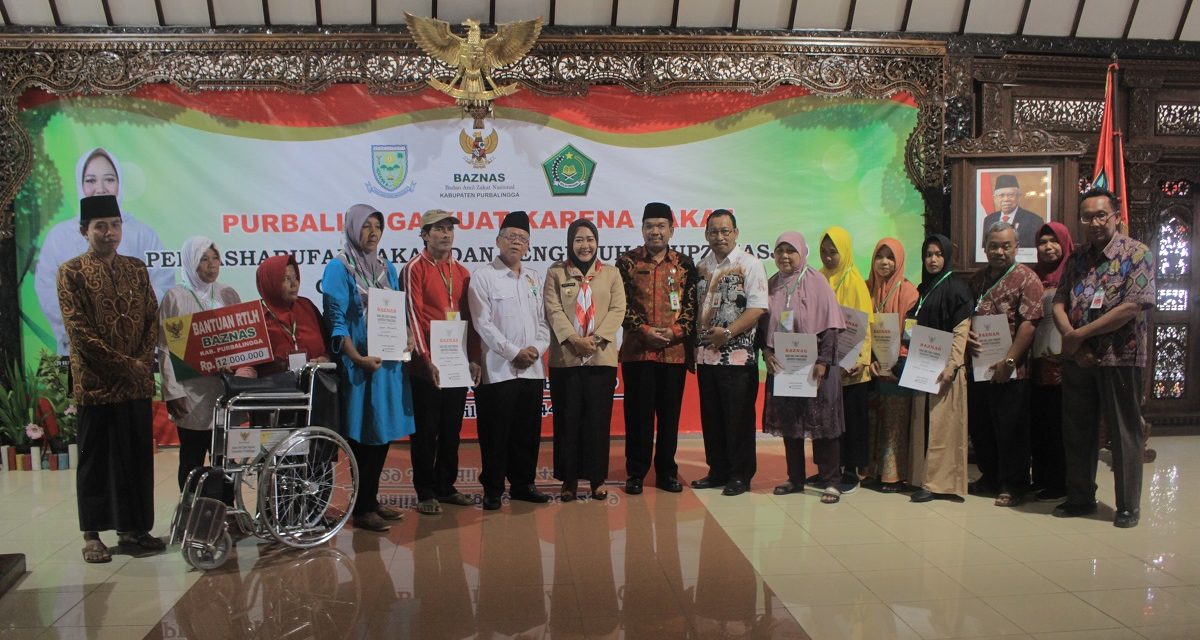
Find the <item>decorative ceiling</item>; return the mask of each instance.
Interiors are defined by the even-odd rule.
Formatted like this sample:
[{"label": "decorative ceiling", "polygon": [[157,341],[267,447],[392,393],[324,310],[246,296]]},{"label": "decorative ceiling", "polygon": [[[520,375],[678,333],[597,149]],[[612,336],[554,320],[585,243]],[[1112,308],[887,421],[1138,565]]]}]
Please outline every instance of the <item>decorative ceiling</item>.
[{"label": "decorative ceiling", "polygon": [[548,25],[568,26],[809,30],[974,34],[1200,41],[1200,8],[1193,10],[1193,0],[0,0],[0,17],[10,33],[23,27],[189,27],[386,26],[402,24],[405,11],[458,23],[470,17],[485,23],[500,23],[542,16]]}]

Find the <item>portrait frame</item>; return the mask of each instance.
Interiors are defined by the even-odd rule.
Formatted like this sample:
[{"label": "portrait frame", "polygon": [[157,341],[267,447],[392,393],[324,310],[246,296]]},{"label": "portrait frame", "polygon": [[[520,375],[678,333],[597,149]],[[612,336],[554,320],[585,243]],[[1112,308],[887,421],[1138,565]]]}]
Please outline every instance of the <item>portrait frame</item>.
[{"label": "portrait frame", "polygon": [[1024,238],[1018,249],[1017,261],[1030,265],[1036,263],[1036,235],[1043,223],[1053,221],[1065,224],[1074,237],[1078,235],[1078,160],[1085,148],[1082,142],[1038,132],[1017,132],[992,132],[980,138],[961,141],[947,149],[947,159],[951,163],[952,177],[950,237],[957,246],[953,267],[960,270],[976,269],[987,264],[983,246],[987,228],[1001,207],[995,193],[997,181],[1010,185],[1014,178],[1020,191],[1018,206],[1010,212],[1010,221],[1017,230],[1019,239]]}]

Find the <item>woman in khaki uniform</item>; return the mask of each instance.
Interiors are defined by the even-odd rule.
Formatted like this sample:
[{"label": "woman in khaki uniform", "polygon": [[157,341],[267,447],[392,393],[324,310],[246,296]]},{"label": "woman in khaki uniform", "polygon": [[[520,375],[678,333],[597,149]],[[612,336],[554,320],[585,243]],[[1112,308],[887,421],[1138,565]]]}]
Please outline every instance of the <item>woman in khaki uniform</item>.
[{"label": "woman in khaki uniform", "polygon": [[598,230],[589,220],[577,220],[569,226],[567,234],[567,259],[549,267],[543,294],[547,320],[552,334],[549,351],[550,380],[554,433],[553,441],[554,477],[562,482],[561,499],[566,502],[575,499],[580,478],[590,481],[592,498],[606,498],[604,484],[608,473],[609,432],[618,360],[617,332],[624,318],[626,303],[623,281],[617,268],[598,261]]}]

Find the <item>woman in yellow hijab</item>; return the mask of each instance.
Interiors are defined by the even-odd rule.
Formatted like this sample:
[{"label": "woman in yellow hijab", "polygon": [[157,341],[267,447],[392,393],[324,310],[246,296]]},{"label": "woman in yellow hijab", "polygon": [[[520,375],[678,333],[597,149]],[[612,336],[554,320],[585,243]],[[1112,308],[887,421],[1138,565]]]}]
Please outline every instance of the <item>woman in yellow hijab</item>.
[{"label": "woman in yellow hijab", "polygon": [[[871,351],[870,334],[868,330],[858,358],[851,369],[841,369],[845,428],[841,441],[842,483],[839,489],[843,495],[857,489],[861,475],[869,463],[868,420],[867,409]],[[823,235],[820,246],[821,272],[828,280],[840,305],[864,313],[868,327],[873,318],[872,300],[864,278],[854,265],[851,236],[845,228],[831,226]]]}]

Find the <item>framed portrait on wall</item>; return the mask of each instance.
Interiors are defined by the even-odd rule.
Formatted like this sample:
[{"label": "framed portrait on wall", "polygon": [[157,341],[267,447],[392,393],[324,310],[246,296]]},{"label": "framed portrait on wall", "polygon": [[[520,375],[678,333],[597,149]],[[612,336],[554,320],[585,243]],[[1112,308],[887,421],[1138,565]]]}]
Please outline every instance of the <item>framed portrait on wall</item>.
[{"label": "framed portrait on wall", "polygon": [[1061,215],[1056,217],[1053,205],[1054,168],[1050,166],[1027,166],[1008,168],[975,168],[975,236],[981,240],[975,246],[975,262],[985,262],[984,242],[988,231],[998,221],[1013,226],[1018,239],[1017,261],[1031,263],[1036,261],[1037,231],[1047,222],[1058,219]]},{"label": "framed portrait on wall", "polygon": [[957,246],[954,268],[962,270],[974,269],[986,264],[985,242],[988,228],[1002,221],[1012,226],[1018,238],[1017,261],[1029,264],[1036,263],[1038,232],[1047,221],[1064,223],[1073,235],[1078,233],[1078,158],[1085,148],[1082,143],[1041,132],[1017,131],[1013,132],[990,132],[981,138],[959,141],[947,147],[946,156],[952,167],[950,237]]}]

